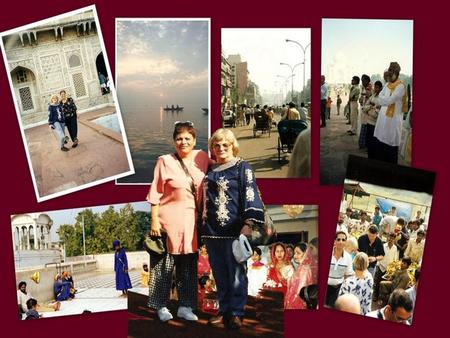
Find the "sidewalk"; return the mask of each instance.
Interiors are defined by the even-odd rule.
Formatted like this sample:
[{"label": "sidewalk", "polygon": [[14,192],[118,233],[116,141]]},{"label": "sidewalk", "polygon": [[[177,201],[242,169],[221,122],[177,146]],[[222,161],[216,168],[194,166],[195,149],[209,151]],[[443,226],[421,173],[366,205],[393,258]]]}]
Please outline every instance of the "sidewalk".
[{"label": "sidewalk", "polygon": [[109,107],[82,114],[78,120],[78,130],[79,146],[71,149],[72,141],[66,145],[71,151],[65,152],[60,150],[59,142],[47,124],[25,130],[25,134],[38,191],[41,198],[45,196],[116,175],[128,171],[129,167],[124,146],[121,135],[90,122],[94,118],[114,113],[114,107]]},{"label": "sidewalk", "polygon": [[366,150],[360,150],[358,143],[359,135],[350,136],[347,132],[351,126],[346,124],[347,120],[344,116],[344,107],[348,100],[348,96],[342,96],[342,103],[339,117],[337,114],[336,102],[336,97],[332,97],[331,119],[326,121],[326,127],[320,129],[320,183],[327,185],[342,185],[345,178],[348,155],[351,154],[363,157],[367,157]]},{"label": "sidewalk", "polygon": [[[255,172],[256,178],[286,178],[288,170],[290,154],[281,154],[281,163],[278,162],[278,153],[277,149],[278,143],[278,131],[276,127],[272,127],[270,136],[266,133],[262,134],[259,130],[254,138],[253,131],[254,120],[252,119],[248,126],[241,126],[234,128],[230,128],[237,138],[239,145],[239,153],[238,155],[248,162],[252,167]],[[275,120],[278,121],[280,117],[275,115]]]},{"label": "sidewalk", "polygon": [[[93,312],[100,312],[122,310],[126,310],[128,306],[127,298],[120,297],[121,293],[115,289],[115,274],[111,273],[101,274],[96,272],[86,276],[81,280],[75,280],[75,286],[77,292],[73,300],[61,302],[61,306],[60,311],[43,313],[43,318],[82,314],[86,310]],[[129,271],[129,273],[132,284],[134,286],[133,291],[140,290],[142,293],[144,289],[140,282],[140,271]]]}]

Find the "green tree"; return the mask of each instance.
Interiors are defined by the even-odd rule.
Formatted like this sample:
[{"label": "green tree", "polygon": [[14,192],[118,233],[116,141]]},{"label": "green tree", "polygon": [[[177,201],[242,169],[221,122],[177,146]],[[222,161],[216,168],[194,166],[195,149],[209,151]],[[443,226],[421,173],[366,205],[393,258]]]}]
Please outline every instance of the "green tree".
[{"label": "green tree", "polygon": [[63,244],[66,252],[66,256],[76,256],[82,254],[82,232],[81,228],[68,224],[64,224],[59,227],[57,232],[59,236],[60,240]]},{"label": "green tree", "polygon": [[141,240],[139,232],[138,221],[133,208],[131,204],[126,204],[123,208],[119,210],[119,223],[115,231],[115,235],[128,250],[136,250],[138,243]]},{"label": "green tree", "polygon": [[75,223],[74,227],[76,228],[78,232],[81,232],[81,252],[82,250],[82,237],[83,221],[84,223],[85,232],[86,248],[86,254],[92,254],[96,252],[95,248],[97,244],[97,240],[95,236],[95,229],[97,225],[99,219],[98,214],[94,213],[91,209],[84,209],[83,211],[79,212],[75,219]]},{"label": "green tree", "polygon": [[111,251],[111,247],[112,243],[117,237],[117,233],[116,229],[119,227],[120,223],[119,214],[115,211],[113,206],[110,206],[108,209],[101,213],[96,227],[94,233],[96,240],[96,244],[94,248],[92,253],[96,254]]},{"label": "green tree", "polygon": [[148,232],[150,221],[150,212],[135,211],[130,203],[117,211],[111,205],[103,213],[95,213],[90,209],[85,209],[77,214],[74,225],[66,224],[60,226],[58,233],[60,240],[65,246],[67,256],[75,256],[83,254],[83,222],[84,222],[86,246],[86,254],[97,254],[111,252],[112,248],[112,242],[116,239],[120,240],[122,245],[130,251],[142,250],[144,236]]},{"label": "green tree", "polygon": [[139,240],[137,244],[137,250],[142,250],[144,249],[143,244],[144,239],[150,228],[151,220],[151,216],[150,212],[138,211],[136,211],[135,214],[137,220],[138,228]]}]

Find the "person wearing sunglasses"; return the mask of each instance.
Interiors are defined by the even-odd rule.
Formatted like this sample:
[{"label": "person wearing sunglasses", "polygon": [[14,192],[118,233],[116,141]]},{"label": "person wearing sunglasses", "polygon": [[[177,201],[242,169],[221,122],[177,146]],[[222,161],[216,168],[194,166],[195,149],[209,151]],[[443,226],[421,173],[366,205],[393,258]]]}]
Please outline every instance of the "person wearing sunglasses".
[{"label": "person wearing sunglasses", "polygon": [[211,137],[209,141],[209,148],[215,159],[216,163],[211,166],[205,178],[205,198],[204,221],[201,227],[202,240],[206,243],[212,270],[216,281],[219,301],[219,315],[209,319],[209,325],[225,324],[228,329],[240,329],[244,315],[244,308],[247,302],[248,283],[246,262],[238,263],[233,255],[232,242],[241,235],[251,235],[251,226],[257,223],[264,224],[264,207],[259,192],[253,170],[248,163],[237,157],[239,150],[239,145],[232,131],[228,129],[218,129]]},{"label": "person wearing sunglasses", "polygon": [[354,274],[352,263],[352,259],[349,253],[344,250],[347,239],[347,234],[342,231],[336,232],[332,256],[330,266],[326,298],[326,305],[330,307],[334,307],[335,302],[339,294],[340,289],[344,279]]},{"label": "person wearing sunglasses", "polygon": [[405,290],[401,289],[397,289],[392,292],[389,298],[388,302],[386,306],[380,309],[367,313],[365,317],[377,318],[383,320],[410,325],[410,319],[413,308],[413,304],[411,299],[409,295]]},{"label": "person wearing sunglasses", "polygon": [[203,151],[194,149],[196,144],[196,133],[193,123],[189,121],[183,122],[177,121],[174,126],[173,137],[175,153],[160,156],[157,161],[154,172],[154,178],[147,199],[151,205],[151,223],[150,236],[161,237],[161,232],[165,232],[167,252],[161,255],[150,255],[150,274],[148,307],[155,309],[160,320],[164,322],[174,318],[167,307],[169,301],[172,282],[172,273],[175,268],[175,284],[177,288],[179,306],[177,316],[188,321],[195,321],[199,319],[193,312],[197,307],[197,263],[198,259],[197,220],[201,215],[203,180],[209,164],[208,155]]}]

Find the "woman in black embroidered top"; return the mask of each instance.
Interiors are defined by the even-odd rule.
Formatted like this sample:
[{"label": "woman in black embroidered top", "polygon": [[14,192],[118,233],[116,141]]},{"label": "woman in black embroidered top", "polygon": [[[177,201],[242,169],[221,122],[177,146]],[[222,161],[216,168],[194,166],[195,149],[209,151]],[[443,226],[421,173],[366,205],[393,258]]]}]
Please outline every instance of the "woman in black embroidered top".
[{"label": "woman in black embroidered top", "polygon": [[65,124],[68,130],[70,137],[72,141],[72,146],[73,148],[77,147],[79,140],[78,142],[77,134],[78,130],[77,125],[77,108],[72,98],[68,98],[64,89],[60,91],[61,100],[59,104],[64,114]]}]

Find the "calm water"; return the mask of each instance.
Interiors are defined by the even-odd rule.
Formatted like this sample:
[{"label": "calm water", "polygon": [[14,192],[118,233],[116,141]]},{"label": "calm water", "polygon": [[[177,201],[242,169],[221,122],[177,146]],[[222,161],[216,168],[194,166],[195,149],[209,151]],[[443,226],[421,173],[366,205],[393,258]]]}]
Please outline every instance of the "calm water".
[{"label": "calm water", "polygon": [[184,110],[179,112],[173,111],[163,111],[159,105],[145,105],[132,107],[122,106],[121,111],[136,174],[118,180],[119,183],[152,183],[154,167],[157,159],[161,155],[174,152],[172,136],[175,121],[193,121],[197,134],[197,149],[207,150],[208,130],[208,115],[201,110],[202,105],[186,105],[178,103],[180,106],[184,106]]}]

